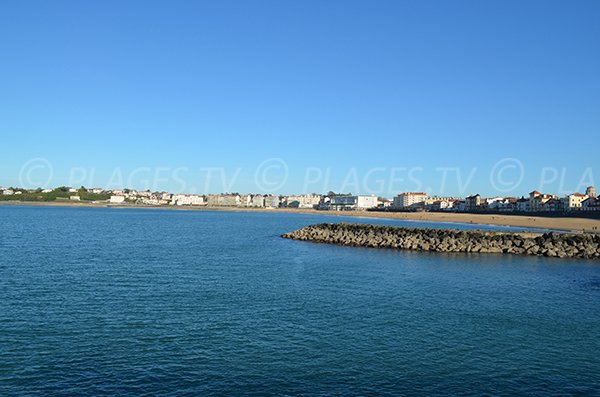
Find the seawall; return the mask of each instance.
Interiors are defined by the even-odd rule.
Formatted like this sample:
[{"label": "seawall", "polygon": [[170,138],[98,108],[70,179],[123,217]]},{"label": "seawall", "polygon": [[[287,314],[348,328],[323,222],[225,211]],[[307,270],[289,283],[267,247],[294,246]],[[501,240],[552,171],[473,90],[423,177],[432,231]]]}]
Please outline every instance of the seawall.
[{"label": "seawall", "polygon": [[566,258],[600,259],[600,235],[582,234],[567,234],[552,232],[542,234],[526,233],[491,232],[442,229],[408,228],[403,227],[342,223],[313,225],[282,235],[282,237],[290,239],[350,246],[438,252],[489,253],[529,255]]}]

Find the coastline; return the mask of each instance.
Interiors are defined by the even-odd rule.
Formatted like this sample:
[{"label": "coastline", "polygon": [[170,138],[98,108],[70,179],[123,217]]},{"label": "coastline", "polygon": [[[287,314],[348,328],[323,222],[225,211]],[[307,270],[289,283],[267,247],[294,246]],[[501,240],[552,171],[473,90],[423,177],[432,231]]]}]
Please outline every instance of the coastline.
[{"label": "coastline", "polygon": [[244,207],[194,207],[127,205],[113,205],[105,203],[57,202],[36,202],[0,201],[0,206],[36,206],[96,208],[119,208],[162,209],[192,211],[213,211],[246,212],[289,213],[357,217],[379,219],[396,219],[400,220],[451,223],[474,224],[544,229],[577,232],[585,232],[600,231],[600,220],[596,219],[563,217],[559,218],[550,218],[531,216],[491,214],[452,213],[430,212],[383,212],[361,211],[328,211],[308,209],[280,208],[275,209]]}]

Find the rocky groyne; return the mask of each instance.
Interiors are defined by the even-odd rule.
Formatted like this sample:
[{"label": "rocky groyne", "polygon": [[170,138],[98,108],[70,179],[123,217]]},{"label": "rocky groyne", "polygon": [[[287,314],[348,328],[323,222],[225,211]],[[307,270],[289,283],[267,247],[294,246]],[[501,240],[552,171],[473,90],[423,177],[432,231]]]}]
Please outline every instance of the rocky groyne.
[{"label": "rocky groyne", "polygon": [[564,258],[600,259],[600,235],[582,234],[571,234],[551,232],[542,234],[526,233],[491,232],[442,229],[408,228],[403,227],[342,223],[313,225],[282,235],[284,238],[322,243],[326,243],[350,246],[441,252],[486,253],[531,255]]}]

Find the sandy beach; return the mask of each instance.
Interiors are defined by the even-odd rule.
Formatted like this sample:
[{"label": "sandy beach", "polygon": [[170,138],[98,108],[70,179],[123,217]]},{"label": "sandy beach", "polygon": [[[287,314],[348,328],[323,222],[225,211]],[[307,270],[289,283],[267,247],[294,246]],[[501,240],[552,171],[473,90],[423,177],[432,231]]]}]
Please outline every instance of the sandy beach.
[{"label": "sandy beach", "polygon": [[548,229],[579,232],[600,232],[600,220],[570,217],[546,217],[511,215],[493,214],[448,213],[432,212],[383,212],[361,211],[321,211],[306,209],[281,208],[275,209],[236,207],[184,207],[166,206],[112,205],[104,203],[51,202],[21,202],[6,201],[0,202],[0,206],[13,205],[44,206],[75,207],[131,208],[160,209],[201,211],[203,210],[241,212],[297,213],[321,215],[327,215],[353,217],[380,218],[436,222],[476,224]]}]

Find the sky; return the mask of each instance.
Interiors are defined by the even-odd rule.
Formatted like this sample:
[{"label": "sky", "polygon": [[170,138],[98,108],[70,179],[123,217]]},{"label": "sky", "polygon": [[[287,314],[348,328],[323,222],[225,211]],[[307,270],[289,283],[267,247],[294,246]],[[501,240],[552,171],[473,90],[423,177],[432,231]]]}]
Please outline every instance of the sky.
[{"label": "sky", "polygon": [[285,194],[335,191],[391,197],[403,191],[425,191],[431,194],[462,196],[470,194],[519,196],[535,189],[563,195],[599,181],[600,83],[600,1],[212,1],[30,1],[8,0],[0,2],[0,186],[47,187],[63,185],[115,188],[124,187],[188,193],[248,192]]}]

